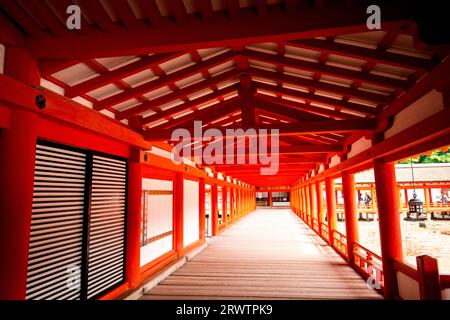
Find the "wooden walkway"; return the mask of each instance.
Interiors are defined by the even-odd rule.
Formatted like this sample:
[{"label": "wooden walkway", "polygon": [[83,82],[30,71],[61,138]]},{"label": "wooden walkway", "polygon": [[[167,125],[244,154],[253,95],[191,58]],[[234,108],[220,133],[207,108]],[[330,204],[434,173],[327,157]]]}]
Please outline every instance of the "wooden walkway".
[{"label": "wooden walkway", "polygon": [[368,288],[366,282],[352,269],[317,235],[288,209],[258,209],[212,240],[208,247],[156,286],[145,293],[141,299],[231,299],[235,300],[252,299],[381,299],[380,295]]}]

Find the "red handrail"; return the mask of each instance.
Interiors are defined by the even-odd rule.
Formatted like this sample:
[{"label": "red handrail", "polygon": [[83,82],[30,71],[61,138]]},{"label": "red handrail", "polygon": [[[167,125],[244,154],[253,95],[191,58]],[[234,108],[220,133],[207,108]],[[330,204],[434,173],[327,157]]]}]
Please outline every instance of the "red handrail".
[{"label": "red handrail", "polygon": [[347,247],[346,236],[336,230],[333,230],[333,247],[346,258],[347,258]]},{"label": "red handrail", "polygon": [[384,276],[382,266],[382,258],[368,249],[357,243],[354,243],[354,252],[355,266],[364,276],[373,278],[379,282],[381,289],[384,285]]},{"label": "red handrail", "polygon": [[328,241],[329,235],[328,229],[328,225],[325,223],[321,223],[320,226],[321,232],[321,236]]},{"label": "red handrail", "polygon": [[406,263],[403,261],[397,259],[393,259],[393,263],[394,269],[417,281],[419,281],[419,278],[418,273],[416,268],[411,265]]}]

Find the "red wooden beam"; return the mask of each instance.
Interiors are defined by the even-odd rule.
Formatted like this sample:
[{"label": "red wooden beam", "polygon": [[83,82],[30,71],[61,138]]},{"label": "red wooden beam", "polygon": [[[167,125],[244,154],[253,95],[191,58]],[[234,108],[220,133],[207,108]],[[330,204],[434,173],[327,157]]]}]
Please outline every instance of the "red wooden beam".
[{"label": "red wooden beam", "polygon": [[[63,38],[49,37],[37,40],[27,39],[27,47],[35,57],[51,59],[74,59],[93,58],[105,56],[139,55],[151,52],[167,52],[178,51],[180,47],[189,50],[200,48],[246,45],[252,43],[311,38],[321,36],[329,36],[367,31],[366,24],[367,17],[364,6],[354,6],[350,8],[346,8],[338,4],[330,4],[318,11],[312,6],[304,6],[300,9],[287,13],[271,6],[267,8],[268,14],[264,16],[254,16],[252,8],[240,9],[241,19],[214,19],[213,23],[193,23],[180,26],[172,24],[167,24],[160,28],[151,28],[144,26],[128,31],[123,30],[114,32],[101,34],[93,33],[88,36],[75,36],[71,35]],[[394,3],[390,3],[383,11],[383,29],[399,28],[405,25],[406,21],[409,17],[408,10]]]},{"label": "red wooden beam", "polygon": [[256,86],[267,91],[278,94],[282,94],[288,96],[305,100],[306,103],[310,104],[316,102],[335,107],[335,108],[348,110],[366,114],[370,117],[372,117],[378,113],[376,108],[366,106],[355,103],[335,99],[317,95],[315,94],[302,92],[297,90],[281,87],[277,87],[270,85],[261,83],[257,83]]},{"label": "red wooden beam", "polygon": [[69,31],[66,27],[58,18],[48,6],[44,1],[40,2],[36,1],[21,1],[21,6],[23,6],[25,10],[33,15],[33,17],[37,22],[46,27],[52,34],[60,36],[64,35],[69,33]]},{"label": "red wooden beam", "polygon": [[171,12],[175,17],[176,20],[179,25],[185,24],[188,20],[188,15],[186,9],[184,5],[183,0],[169,0],[167,1],[166,1],[169,8]]},{"label": "red wooden beam", "polygon": [[[241,105],[239,96],[235,98],[228,100],[205,109],[199,110],[185,116],[173,120],[168,123],[164,124],[164,129],[160,130],[171,130],[177,127],[188,128],[192,128],[194,124],[194,121],[201,119],[205,125],[212,122],[217,119],[228,116],[234,113],[239,109]],[[154,128],[150,129],[154,131]]]},{"label": "red wooden beam", "polygon": [[149,20],[152,26],[158,26],[162,24],[163,17],[162,17],[158,7],[155,0],[134,0],[135,4],[140,12]]},{"label": "red wooden beam", "polygon": [[232,79],[237,77],[237,74],[235,70],[231,70],[224,73],[213,78],[208,79],[200,82],[196,84],[178,90],[170,94],[165,95],[137,106],[130,108],[117,114],[116,118],[119,120],[124,119],[137,114],[144,112],[148,110],[152,110],[157,111],[159,107],[165,104],[187,96],[194,93],[198,92],[216,85],[217,84],[226,80]]},{"label": "red wooden beam", "polygon": [[213,67],[226,62],[234,58],[235,54],[231,52],[228,52],[221,55],[217,56],[199,64],[196,64],[160,78],[160,79],[143,84],[108,98],[99,101],[95,106],[95,110],[101,110],[113,105],[117,104],[135,97],[168,85]]},{"label": "red wooden beam", "polygon": [[257,94],[256,98],[260,101],[259,103],[262,107],[262,102],[273,104],[277,108],[278,106],[282,106],[297,110],[314,114],[338,120],[355,119],[359,119],[360,117],[348,114],[340,113],[342,112],[327,109],[310,105],[308,105],[298,102],[281,98],[274,97],[263,94]]},{"label": "red wooden beam", "polygon": [[0,12],[0,42],[4,45],[9,45],[21,47],[24,45],[24,36],[19,30],[16,26],[14,26],[10,20],[6,18],[4,14]]},{"label": "red wooden beam", "polygon": [[130,76],[151,68],[153,66],[158,65],[164,62],[176,58],[184,53],[166,53],[164,54],[157,54],[145,57],[137,61],[116,69],[68,88],[65,91],[65,95],[70,98],[73,98],[94,90],[113,82],[118,81]]},{"label": "red wooden beam", "polygon": [[23,28],[30,37],[39,37],[44,35],[43,31],[33,18],[15,1],[13,0],[6,0],[2,2],[2,7],[14,20],[16,22]]},{"label": "red wooden beam", "polygon": [[239,17],[240,13],[240,7],[239,0],[226,0],[226,3],[228,10],[229,15],[231,19],[235,19]]},{"label": "red wooden beam", "polygon": [[[208,102],[219,99],[225,95],[229,94],[234,91],[238,90],[238,87],[235,85],[228,87],[221,90],[215,91],[199,98],[190,101],[182,104],[173,108],[168,109],[163,111],[157,111],[157,113],[153,115],[143,118],[142,125],[145,125],[163,118],[172,116],[173,115],[187,110]],[[122,117],[122,115],[119,116]]]},{"label": "red wooden beam", "polygon": [[[303,122],[299,123],[281,124],[277,124],[276,126],[268,125],[242,126],[243,127],[235,126],[231,126],[226,129],[254,129],[257,131],[265,129],[269,135],[272,129],[278,129],[280,136],[298,135],[315,133],[332,132],[372,131],[377,128],[377,124],[375,120],[369,119],[360,119],[358,120],[344,120],[336,121],[332,120],[316,121]],[[164,141],[171,140],[172,129],[167,129],[163,130],[158,129],[154,130],[147,130],[144,134],[145,139],[152,141]],[[221,131],[223,138],[227,136],[225,129],[221,128],[216,128]],[[190,131],[193,131],[193,128],[185,128]],[[195,118],[199,120],[202,118]]]},{"label": "red wooden beam", "polygon": [[[371,49],[350,45],[325,40],[315,39],[307,39],[303,40],[296,40],[284,43],[287,45],[313,50],[319,50],[322,52],[336,54],[348,57],[370,61],[376,63],[381,63],[394,66],[411,69],[425,71],[429,71],[434,68],[436,62],[422,58],[413,57],[389,52],[381,51],[387,49],[384,45],[378,50]],[[387,34],[394,34],[392,31]],[[397,32],[395,36],[399,35]]]},{"label": "red wooden beam", "polygon": [[328,92],[342,96],[345,96],[376,103],[377,104],[388,104],[393,101],[392,97],[374,93],[358,90],[353,88],[349,88],[330,84],[308,79],[297,77],[285,74],[281,74],[274,72],[258,69],[250,66],[249,71],[252,75],[257,76],[264,78],[274,80],[283,83],[287,83],[299,86]]},{"label": "red wooden beam", "polygon": [[[112,21],[108,14],[98,0],[78,0],[77,3],[80,7],[83,13],[91,20],[95,21],[96,25],[100,27],[101,31],[110,32],[120,29],[119,25]],[[88,58],[87,56],[83,58]]]},{"label": "red wooden beam", "polygon": [[[276,154],[272,154],[273,160],[272,158],[272,163],[285,164],[314,164],[324,162],[327,160],[325,156],[315,155],[317,156],[309,157],[302,157],[298,156],[294,158],[280,157],[274,157],[278,155]],[[221,158],[225,164],[227,159],[234,162],[232,163],[236,163],[236,156],[231,156],[223,155]],[[245,158],[245,163],[249,165],[250,156],[246,155]],[[214,159],[207,157],[203,157],[203,161],[208,161]],[[242,164],[243,167],[246,164]],[[263,165],[264,167],[264,164],[260,164]]]},{"label": "red wooden beam", "polygon": [[250,59],[273,64],[290,67],[296,69],[317,72],[339,78],[355,81],[359,81],[383,87],[406,89],[408,88],[408,83],[404,81],[368,73],[361,72],[323,64],[296,59],[284,56],[275,56],[265,53],[259,52],[252,50],[246,50],[243,54]]}]

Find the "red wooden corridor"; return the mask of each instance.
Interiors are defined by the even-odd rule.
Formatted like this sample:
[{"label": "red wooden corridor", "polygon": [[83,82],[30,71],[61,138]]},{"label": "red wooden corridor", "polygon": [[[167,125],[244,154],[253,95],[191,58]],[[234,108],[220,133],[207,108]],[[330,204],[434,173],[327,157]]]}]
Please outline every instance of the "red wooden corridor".
[{"label": "red wooden corridor", "polygon": [[[263,237],[268,250],[261,255],[271,268],[276,264],[293,276],[311,271],[311,262],[301,260],[301,247],[295,247],[295,239],[308,236],[322,251],[318,264],[338,283],[348,275],[353,279],[356,271],[362,280],[377,275],[384,299],[439,299],[449,297],[450,277],[439,271],[437,259],[424,255],[418,257],[414,267],[404,262],[400,224],[401,212],[395,167],[398,161],[450,146],[450,43],[443,18],[443,6],[432,0],[416,5],[407,1],[279,0],[0,0],[0,299],[112,299],[135,292],[166,267],[204,245],[210,236],[214,244],[182,268],[187,269],[209,256],[221,261],[223,251],[248,264],[258,248],[252,239]],[[374,174],[369,186],[373,201],[370,210],[377,215],[381,254],[375,254],[360,243],[354,175],[372,167]],[[279,222],[275,217],[277,211],[255,212],[258,194],[267,194],[267,206],[272,207],[283,201],[301,221],[281,209]],[[311,298],[345,297],[321,287],[324,283],[316,282]],[[381,11],[381,27],[372,29],[369,6],[377,2]],[[283,263],[283,246],[289,241],[285,248],[298,264],[298,269]],[[264,232],[268,218],[275,228],[287,227],[290,234]],[[338,214],[345,218],[345,233],[337,230]],[[341,199],[336,199],[335,179],[340,179]],[[299,290],[284,298],[309,298]],[[176,162],[180,148],[193,152]],[[247,297],[263,297],[264,290],[250,292]],[[365,289],[362,297],[378,297]],[[70,26],[73,21],[80,21],[79,28]],[[263,172],[269,168],[276,168],[270,175]],[[347,298],[357,298],[359,294],[349,293]],[[234,250],[242,236],[243,245]],[[221,296],[208,291],[205,296]],[[234,133],[242,131],[241,140]]]},{"label": "red wooden corridor", "polygon": [[381,295],[368,288],[367,283],[335,252],[305,224],[288,209],[258,209],[212,240],[208,247],[155,287],[145,293],[142,299],[219,299],[223,300],[264,299],[380,299]]}]

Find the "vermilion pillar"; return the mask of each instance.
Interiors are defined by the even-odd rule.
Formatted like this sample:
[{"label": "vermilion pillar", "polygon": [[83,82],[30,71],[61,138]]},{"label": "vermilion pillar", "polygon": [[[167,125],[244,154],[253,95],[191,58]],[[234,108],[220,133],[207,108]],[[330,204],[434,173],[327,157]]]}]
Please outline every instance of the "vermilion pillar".
[{"label": "vermilion pillar", "polygon": [[354,263],[354,243],[358,243],[359,241],[358,225],[356,209],[355,188],[354,175],[347,172],[342,172],[342,180],[344,201],[345,217],[346,232],[347,244],[347,250],[348,262],[352,267]]},{"label": "vermilion pillar", "polygon": [[311,212],[310,207],[311,209],[310,200],[310,189],[308,185],[305,186],[305,191],[306,209],[306,221],[309,225],[310,223]]},{"label": "vermilion pillar", "polygon": [[400,219],[396,186],[396,177],[394,164],[386,164],[380,160],[374,160],[374,171],[375,177],[377,202],[379,221],[380,239],[384,279],[384,295],[385,299],[395,299],[397,288],[395,271],[392,262],[393,258],[401,260],[403,258],[402,247]]},{"label": "vermilion pillar", "polygon": [[336,196],[334,183],[332,179],[327,177],[325,179],[326,199],[327,211],[328,229],[329,239],[329,243],[332,247],[333,243],[333,233],[337,228],[336,204]]},{"label": "vermilion pillar", "polygon": [[303,186],[301,189],[302,205],[303,209],[302,214],[302,218],[306,223],[307,219],[307,214],[308,208],[306,200],[306,190]]},{"label": "vermilion pillar", "polygon": [[11,115],[10,128],[1,131],[0,140],[0,232],[0,300],[11,299],[20,300],[25,299],[31,219],[33,197],[34,175],[37,132],[37,115],[31,112],[19,110],[14,110]]},{"label": "vermilion pillar", "polygon": [[211,224],[212,228],[211,233],[212,231],[212,236],[216,236],[218,232],[218,188],[216,184],[212,184],[214,185],[211,185]]},{"label": "vermilion pillar", "polygon": [[138,162],[130,162],[128,165],[128,197],[127,202],[128,206],[127,217],[127,228],[126,273],[127,279],[131,288],[134,288],[138,286],[140,282],[140,237],[142,193],[142,165]]},{"label": "vermilion pillar", "polygon": [[273,203],[272,192],[269,191],[268,193],[269,207],[272,207],[273,205]]},{"label": "vermilion pillar", "polygon": [[205,241],[206,233],[205,227],[206,229],[205,222],[206,217],[205,210],[205,200],[206,196],[205,187],[205,179],[201,178],[199,182],[199,234],[200,232],[199,238],[201,241]]},{"label": "vermilion pillar", "polygon": [[315,184],[315,189],[317,208],[317,213],[319,229],[318,231],[321,236],[322,233],[321,228],[321,224],[322,224],[324,220],[323,217],[323,208],[322,189],[322,183],[318,181]]},{"label": "vermilion pillar", "polygon": [[228,222],[227,207],[227,189],[224,185],[222,188],[222,213],[223,225],[226,226]]},{"label": "vermilion pillar", "polygon": [[309,185],[309,196],[310,210],[311,220],[312,222],[314,218],[317,218],[315,204],[315,184],[313,183]]},{"label": "vermilion pillar", "polygon": [[184,236],[184,192],[184,179],[182,173],[176,173],[174,198],[175,202],[174,220],[175,238],[174,236],[175,244],[175,249],[178,255],[182,255],[184,246],[183,242]]},{"label": "vermilion pillar", "polygon": [[235,214],[234,210],[235,206],[235,192],[234,188],[230,188],[230,221],[233,222],[235,218]]}]

